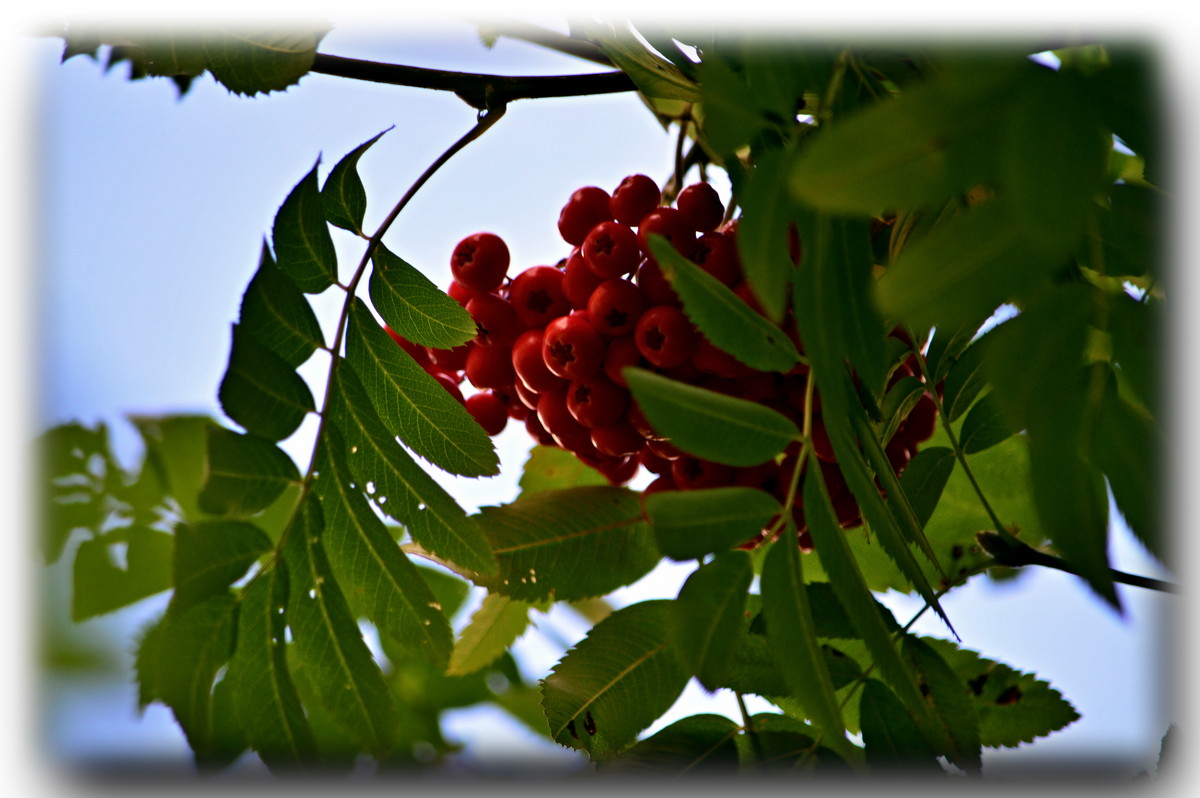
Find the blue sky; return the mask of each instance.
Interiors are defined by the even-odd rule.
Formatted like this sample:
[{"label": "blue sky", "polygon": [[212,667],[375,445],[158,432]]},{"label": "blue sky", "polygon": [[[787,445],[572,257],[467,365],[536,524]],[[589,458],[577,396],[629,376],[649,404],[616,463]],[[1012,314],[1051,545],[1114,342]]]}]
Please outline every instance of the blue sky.
[{"label": "blue sky", "polygon": [[[36,212],[36,278],[30,344],[37,362],[36,427],[72,420],[108,422],[128,461],[137,455],[133,435],[121,420],[127,413],[220,412],[215,395],[228,355],[229,329],[279,204],[320,155],[326,171],[346,152],[385,129],[392,128],[359,163],[369,197],[367,228],[377,223],[427,164],[474,122],[474,112],[453,96],[415,89],[384,87],[315,75],[285,93],[253,100],[234,97],[205,76],[182,101],[166,80],[126,82],[124,66],[108,74],[85,57],[58,64],[61,43],[47,39],[35,45]],[[449,283],[449,253],[459,238],[486,229],[506,238],[516,268],[556,261],[567,252],[554,227],[560,207],[574,189],[591,184],[612,188],[628,173],[643,172],[662,181],[671,169],[674,141],[632,95],[514,103],[501,123],[438,172],[389,232],[386,243],[443,287]],[[1162,694],[1165,638],[1172,634],[1171,597],[1122,588],[1129,612],[1123,621],[1095,601],[1074,577],[1044,570],[1002,587],[979,580],[943,604],[966,646],[1051,681],[1085,717],[1067,730],[1019,752],[995,754],[996,766],[1010,756],[1130,755],[1150,767],[1171,711]],[[591,65],[504,40],[488,51],[465,23],[370,33],[336,29],[321,45],[324,52],[448,69],[523,74],[593,71]],[[48,733],[61,756],[112,750],[117,737],[183,749],[164,710],[147,714],[153,735],[115,716],[111,697],[64,704],[74,730]],[[492,480],[446,481],[467,507],[510,500],[529,441],[522,430],[509,429],[499,441],[507,474]],[[617,595],[622,602],[675,594],[687,571],[667,569]],[[1116,567],[1140,574],[1162,575],[1127,535],[1117,534],[1113,552]],[[496,719],[456,717],[453,732],[487,747]],[[518,644],[535,676],[554,664],[536,631]],[[95,622],[98,627],[126,632],[154,609],[146,604],[128,615]],[[688,700],[660,723],[703,710],[701,690],[688,690]],[[289,444],[296,459],[305,462],[312,428],[306,425]],[[907,597],[889,597],[902,622],[920,607]],[[325,362],[319,352],[302,372],[318,386]],[[560,615],[548,619],[567,638],[583,633]],[[352,239],[338,238],[347,258],[358,258]],[[925,632],[945,636],[940,624],[923,618]],[[714,711],[737,712],[730,701]]]}]

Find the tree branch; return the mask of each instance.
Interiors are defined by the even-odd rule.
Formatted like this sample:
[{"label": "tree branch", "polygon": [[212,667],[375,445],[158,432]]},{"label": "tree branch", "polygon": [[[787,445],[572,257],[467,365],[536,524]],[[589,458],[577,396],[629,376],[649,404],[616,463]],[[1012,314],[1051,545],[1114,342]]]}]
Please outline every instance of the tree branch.
[{"label": "tree branch", "polygon": [[627,74],[619,71],[573,75],[545,76],[506,76],[458,72],[368,61],[318,53],[314,59],[311,72],[359,80],[452,92],[476,109],[483,110],[520,99],[580,96],[636,91],[636,86]]},{"label": "tree branch", "polygon": [[[978,533],[976,538],[982,548],[994,558],[996,564],[1008,567],[1020,567],[1028,565],[1038,565],[1059,570],[1079,576],[1078,570],[1062,559],[1038,550],[1007,533],[1001,534],[989,530]],[[1114,582],[1170,593],[1178,592],[1176,586],[1171,583],[1147,577],[1129,574],[1113,569],[1109,569],[1110,576]]]}]

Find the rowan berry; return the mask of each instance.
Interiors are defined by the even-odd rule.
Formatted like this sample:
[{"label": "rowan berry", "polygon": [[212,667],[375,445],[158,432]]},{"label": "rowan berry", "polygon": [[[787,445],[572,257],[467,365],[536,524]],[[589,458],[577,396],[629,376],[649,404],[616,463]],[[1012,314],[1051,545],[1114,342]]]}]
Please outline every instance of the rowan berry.
[{"label": "rowan berry", "polygon": [[561,210],[558,222],[558,229],[563,239],[574,246],[580,246],[592,228],[602,222],[613,219],[610,203],[610,195],[602,189],[594,186],[587,186],[575,191]]},{"label": "rowan berry", "polygon": [[695,349],[697,336],[690,322],[680,309],[671,306],[662,305],[648,308],[639,319],[634,334],[639,351],[651,363],[661,368],[669,368],[681,365],[691,357]]},{"label": "rowan berry", "polygon": [[676,200],[676,206],[683,217],[695,231],[703,232],[715,230],[724,216],[725,207],[715,189],[709,183],[696,183],[683,188]]},{"label": "rowan berry", "polygon": [[631,226],[637,226],[645,216],[658,207],[661,200],[661,191],[655,182],[643,173],[626,176],[610,196],[610,209],[614,218],[621,223]]},{"label": "rowan berry", "polygon": [[506,426],[509,416],[508,409],[502,399],[496,394],[491,391],[483,391],[465,398],[464,406],[490,437],[501,433]]},{"label": "rowan berry", "polygon": [[506,244],[498,235],[482,232],[473,234],[463,239],[454,249],[450,264],[453,278],[463,285],[477,292],[491,292],[500,286],[507,272],[510,261],[510,254]]},{"label": "rowan berry", "polygon": [[599,370],[603,362],[605,351],[605,341],[602,335],[590,322],[585,311],[576,311],[555,319],[546,326],[543,338],[543,357],[549,370],[556,375],[571,380],[587,379]]}]

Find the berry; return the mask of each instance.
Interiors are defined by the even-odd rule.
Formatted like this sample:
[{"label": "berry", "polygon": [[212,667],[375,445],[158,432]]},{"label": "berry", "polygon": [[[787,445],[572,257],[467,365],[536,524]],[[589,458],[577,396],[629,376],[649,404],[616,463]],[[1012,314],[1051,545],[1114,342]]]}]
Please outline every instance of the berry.
[{"label": "berry", "polygon": [[548,391],[565,389],[566,385],[564,380],[550,371],[543,356],[543,345],[544,329],[531,329],[523,332],[512,346],[512,362],[517,379],[517,388],[525,387],[528,391],[541,394]]},{"label": "berry", "polygon": [[483,347],[511,345],[523,328],[517,313],[508,300],[490,293],[476,295],[467,302],[465,308],[475,321],[478,331],[474,342]]},{"label": "berry", "polygon": [[577,247],[567,259],[563,273],[562,290],[572,306],[576,309],[582,309],[586,308],[591,295],[595,288],[605,280],[589,267],[580,250]]},{"label": "berry", "polygon": [[598,375],[589,379],[573,381],[566,392],[566,405],[572,416],[584,426],[590,429],[607,426],[614,423],[624,415],[628,404],[628,392],[602,375]]},{"label": "berry", "polygon": [[634,271],[640,262],[641,257],[637,237],[631,228],[615,221],[606,221],[598,224],[588,233],[581,247],[581,251],[588,266],[594,273],[603,278],[616,278]]},{"label": "berry", "polygon": [[586,311],[575,311],[568,315],[554,319],[545,327],[542,354],[549,371],[560,377],[573,380],[581,380],[589,378],[599,370],[603,362],[605,350],[605,339],[587,319]]},{"label": "berry", "polygon": [[494,346],[473,346],[468,353],[464,367],[466,378],[478,389],[498,389],[511,388],[515,379],[510,346],[496,345]]},{"label": "berry", "polygon": [[603,334],[613,338],[624,336],[632,333],[645,307],[645,302],[639,288],[628,281],[619,279],[608,279],[595,288],[587,304],[588,316],[594,326]]},{"label": "berry", "polygon": [[587,186],[575,191],[561,210],[558,222],[558,229],[563,239],[574,246],[580,246],[592,228],[602,222],[612,220],[612,213],[610,207],[610,195],[602,189],[594,186]]},{"label": "berry", "polygon": [[442,387],[453,397],[461,403],[465,403],[463,395],[456,378],[447,372],[434,367],[429,372]]},{"label": "berry", "polygon": [[610,209],[613,216],[617,221],[630,226],[637,226],[645,216],[658,207],[661,200],[661,191],[652,179],[642,174],[634,174],[623,179],[610,198]]},{"label": "berry", "polygon": [[493,291],[501,285],[509,267],[510,255],[506,244],[500,237],[490,233],[475,233],[463,239],[454,249],[450,264],[453,278],[463,285],[477,292],[487,293]]},{"label": "berry", "polygon": [[637,241],[646,257],[653,261],[648,241],[648,235],[655,234],[665,237],[681,254],[688,255],[695,240],[695,233],[691,226],[678,210],[670,207],[663,207],[655,210],[643,218],[637,233]]},{"label": "berry", "polygon": [[424,347],[409,340],[395,331],[389,326],[385,325],[385,330],[392,339],[411,357],[423,368],[427,369],[432,363],[428,350]]},{"label": "berry", "polygon": [[654,365],[664,369],[680,365],[690,358],[695,349],[697,337],[690,322],[680,309],[671,306],[661,305],[647,309],[639,319],[633,336],[641,354]]},{"label": "berry", "polygon": [[695,243],[691,257],[692,261],[701,266],[704,270],[727,286],[735,286],[743,276],[735,240],[727,234],[715,232],[705,232]]},{"label": "berry", "polygon": [[640,366],[642,362],[642,356],[632,335],[611,340],[607,347],[602,368],[606,376],[615,383],[628,389],[628,385],[623,374],[624,368],[631,366]]},{"label": "berry", "polygon": [[644,448],[646,441],[633,427],[626,417],[620,417],[611,424],[593,427],[591,431],[591,441],[598,451],[608,455],[621,457],[640,453]]},{"label": "berry", "polygon": [[570,311],[571,305],[564,292],[563,286],[564,272],[551,266],[534,266],[523,271],[514,278],[509,287],[509,300],[522,323],[527,327],[544,327],[552,320]]},{"label": "berry", "polygon": [[703,232],[716,230],[724,215],[725,207],[715,189],[709,183],[697,183],[685,187],[676,198],[676,208],[695,231]]},{"label": "berry", "polygon": [[509,415],[508,410],[503,401],[498,395],[490,391],[483,391],[467,397],[464,403],[466,409],[484,429],[489,436],[494,436],[500,434],[506,426]]}]

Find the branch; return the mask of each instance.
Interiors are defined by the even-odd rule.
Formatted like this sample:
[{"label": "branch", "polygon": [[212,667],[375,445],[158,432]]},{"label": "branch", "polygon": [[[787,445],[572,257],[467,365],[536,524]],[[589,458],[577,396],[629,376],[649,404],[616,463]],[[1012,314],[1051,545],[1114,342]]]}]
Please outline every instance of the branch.
[{"label": "branch", "polygon": [[[977,534],[976,538],[981,547],[994,558],[996,564],[1008,567],[1020,567],[1028,565],[1038,565],[1063,571],[1075,575],[1080,575],[1078,570],[1062,559],[1038,550],[1007,533],[1000,534],[994,531],[984,531]],[[1141,576],[1128,574],[1114,569],[1109,569],[1110,575],[1114,582],[1170,593],[1177,593],[1177,587],[1172,583]]]},{"label": "branch", "polygon": [[519,77],[458,72],[368,61],[317,53],[311,71],[316,73],[380,83],[453,92],[474,108],[484,110],[505,104],[511,100],[592,95],[636,91],[636,86],[627,74],[619,71],[573,75]]}]

